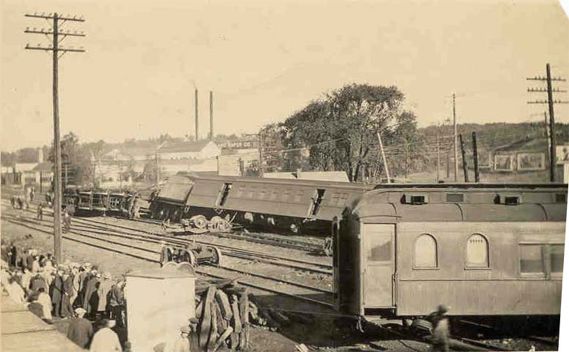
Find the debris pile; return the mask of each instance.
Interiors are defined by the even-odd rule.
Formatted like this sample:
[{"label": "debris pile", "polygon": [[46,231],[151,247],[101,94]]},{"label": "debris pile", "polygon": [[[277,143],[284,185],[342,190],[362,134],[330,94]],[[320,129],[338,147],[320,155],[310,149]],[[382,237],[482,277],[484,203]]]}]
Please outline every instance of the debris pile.
[{"label": "debris pile", "polygon": [[196,317],[199,321],[197,329],[200,347],[209,351],[216,351],[224,345],[233,350],[238,349],[246,351],[249,347],[249,330],[253,324],[274,331],[284,326],[290,325],[293,321],[308,325],[313,321],[304,315],[293,313],[285,313],[270,309],[263,308],[258,304],[254,295],[250,293],[248,288],[242,286],[235,280],[199,280],[196,284]]}]

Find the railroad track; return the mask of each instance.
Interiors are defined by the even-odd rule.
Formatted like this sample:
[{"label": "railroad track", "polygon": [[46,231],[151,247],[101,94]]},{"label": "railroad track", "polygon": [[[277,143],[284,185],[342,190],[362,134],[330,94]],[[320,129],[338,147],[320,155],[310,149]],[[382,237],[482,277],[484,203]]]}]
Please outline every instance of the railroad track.
[{"label": "railroad track", "polygon": [[[268,292],[312,303],[329,308],[333,308],[333,304],[329,302],[312,298],[308,296],[330,296],[331,292],[323,289],[302,284],[257,273],[222,266],[220,267],[204,267],[195,269],[196,273],[207,276],[223,279],[236,279],[235,272],[248,277],[247,280],[237,279],[240,284]],[[159,263],[159,251],[148,248],[122,242],[114,241],[97,237],[74,230],[73,230],[62,236],[64,239],[97,248],[132,257],[138,259],[156,263]],[[44,224],[26,217],[19,217],[11,215],[2,214],[2,219],[11,223],[17,225],[36,231],[47,234],[52,235],[53,226]],[[269,287],[276,282],[280,285],[280,289]]]},{"label": "railroad track", "polygon": [[113,224],[108,224],[90,219],[75,219],[74,229],[78,227],[86,230],[99,231],[103,235],[111,235],[111,233],[117,236],[129,236],[143,241],[155,243],[165,242],[176,247],[184,247],[195,244],[206,245],[213,245],[221,249],[222,254],[231,257],[257,261],[275,265],[289,267],[298,270],[328,275],[332,275],[331,266],[326,264],[298,259],[288,257],[272,255],[256,251],[248,250],[226,245],[193,239],[184,239],[168,237],[154,234],[144,230],[132,229],[126,230],[128,231],[113,229],[113,227],[118,227]]},{"label": "railroad track", "polygon": [[228,245],[215,243],[192,238],[175,238],[156,234],[155,232],[97,220],[85,218],[74,218],[75,227],[79,223],[85,226],[91,226],[92,228],[132,236],[137,236],[143,240],[161,241],[178,246],[186,246],[189,244],[214,245],[222,250],[222,254],[229,256],[245,259],[254,259],[260,262],[285,266],[300,270],[328,275],[332,275],[332,266],[324,263],[282,256],[244,249]]}]

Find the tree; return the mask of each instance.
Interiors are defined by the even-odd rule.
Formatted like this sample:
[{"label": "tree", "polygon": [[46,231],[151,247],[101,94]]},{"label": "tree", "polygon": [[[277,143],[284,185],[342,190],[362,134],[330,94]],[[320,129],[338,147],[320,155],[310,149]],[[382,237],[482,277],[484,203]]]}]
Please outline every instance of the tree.
[{"label": "tree", "polygon": [[[92,182],[93,167],[94,167],[91,156],[93,155],[88,145],[80,145],[78,137],[72,132],[69,133],[64,135],[60,142],[61,147],[62,167],[63,165],[62,176],[64,176],[67,170],[68,184],[72,184],[81,185]],[[53,162],[55,161],[53,145],[50,151],[48,160]],[[98,145],[105,142],[99,141]]]},{"label": "tree", "polygon": [[[301,166],[305,156],[304,151],[309,151],[308,160],[310,167],[319,170],[345,170],[350,181],[361,181],[364,173],[375,174],[383,168],[379,162],[377,134],[380,130],[386,137],[387,144],[392,143],[391,138],[399,128],[399,122],[410,133],[413,129],[414,115],[410,113],[402,114],[400,108],[404,95],[396,87],[374,86],[363,84],[351,84],[327,94],[323,99],[311,102],[308,106],[292,115],[282,124],[284,145],[288,149],[299,149],[297,154],[287,153],[288,167]],[[398,133],[406,136],[407,132],[402,131]]]}]

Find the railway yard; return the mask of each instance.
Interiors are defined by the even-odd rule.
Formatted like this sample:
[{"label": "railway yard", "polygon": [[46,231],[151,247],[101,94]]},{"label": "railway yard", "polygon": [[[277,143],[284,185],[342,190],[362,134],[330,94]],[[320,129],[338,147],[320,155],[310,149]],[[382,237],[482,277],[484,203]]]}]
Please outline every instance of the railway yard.
[{"label": "railway yard", "polygon": [[[270,319],[261,324],[253,323],[248,351],[262,351],[328,350],[333,351],[429,351],[431,347],[424,335],[405,327],[395,321],[384,321],[379,324],[364,324],[358,329],[357,320],[339,313],[334,307],[334,286],[332,258],[318,253],[323,241],[320,237],[281,236],[276,234],[247,232],[188,234],[175,227],[165,228],[162,223],[148,219],[129,220],[124,218],[105,216],[73,217],[71,230],[63,235],[63,258],[71,261],[96,263],[102,270],[111,272],[115,278],[133,270],[159,268],[162,246],[177,248],[215,246],[222,253],[216,263],[205,263],[194,268],[198,281],[219,280],[232,280],[249,289],[254,296],[260,309],[276,313],[278,319]],[[457,319],[452,321],[452,350],[556,350],[557,342],[555,327],[549,332],[534,328],[508,331],[496,328],[487,321]],[[2,239],[6,242],[16,241],[19,245],[50,251],[53,243],[53,214],[50,209],[46,210],[42,221],[36,219],[35,205],[31,204],[29,209],[12,209],[8,197],[14,190],[2,189]]]}]

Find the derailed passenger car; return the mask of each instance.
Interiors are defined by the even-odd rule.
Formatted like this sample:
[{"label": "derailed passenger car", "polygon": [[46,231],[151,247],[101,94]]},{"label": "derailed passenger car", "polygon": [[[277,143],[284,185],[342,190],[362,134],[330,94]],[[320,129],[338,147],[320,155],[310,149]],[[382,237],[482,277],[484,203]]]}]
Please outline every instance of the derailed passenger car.
[{"label": "derailed passenger car", "polygon": [[369,192],[345,209],[342,219],[336,224],[334,254],[335,299],[338,311],[372,320],[378,317],[415,317],[427,315],[440,304],[450,305],[452,309],[449,314],[459,316],[559,315],[567,201],[567,185],[382,185]]},{"label": "derailed passenger car", "polygon": [[325,181],[318,181],[221,176],[200,176],[180,174],[171,178],[152,200],[151,210],[153,217],[158,219],[176,221],[198,215],[205,216],[208,220],[215,217],[227,218],[237,223],[250,227],[267,228],[271,230],[282,230],[295,233],[315,233],[329,236],[331,223],[334,217],[340,216],[345,206],[373,187],[368,185]]},{"label": "derailed passenger car", "polygon": [[74,215],[116,215],[130,217],[133,215],[138,196],[136,193],[123,191],[95,190],[74,188],[69,188],[64,191],[63,198],[63,204],[70,209],[74,209]]}]

